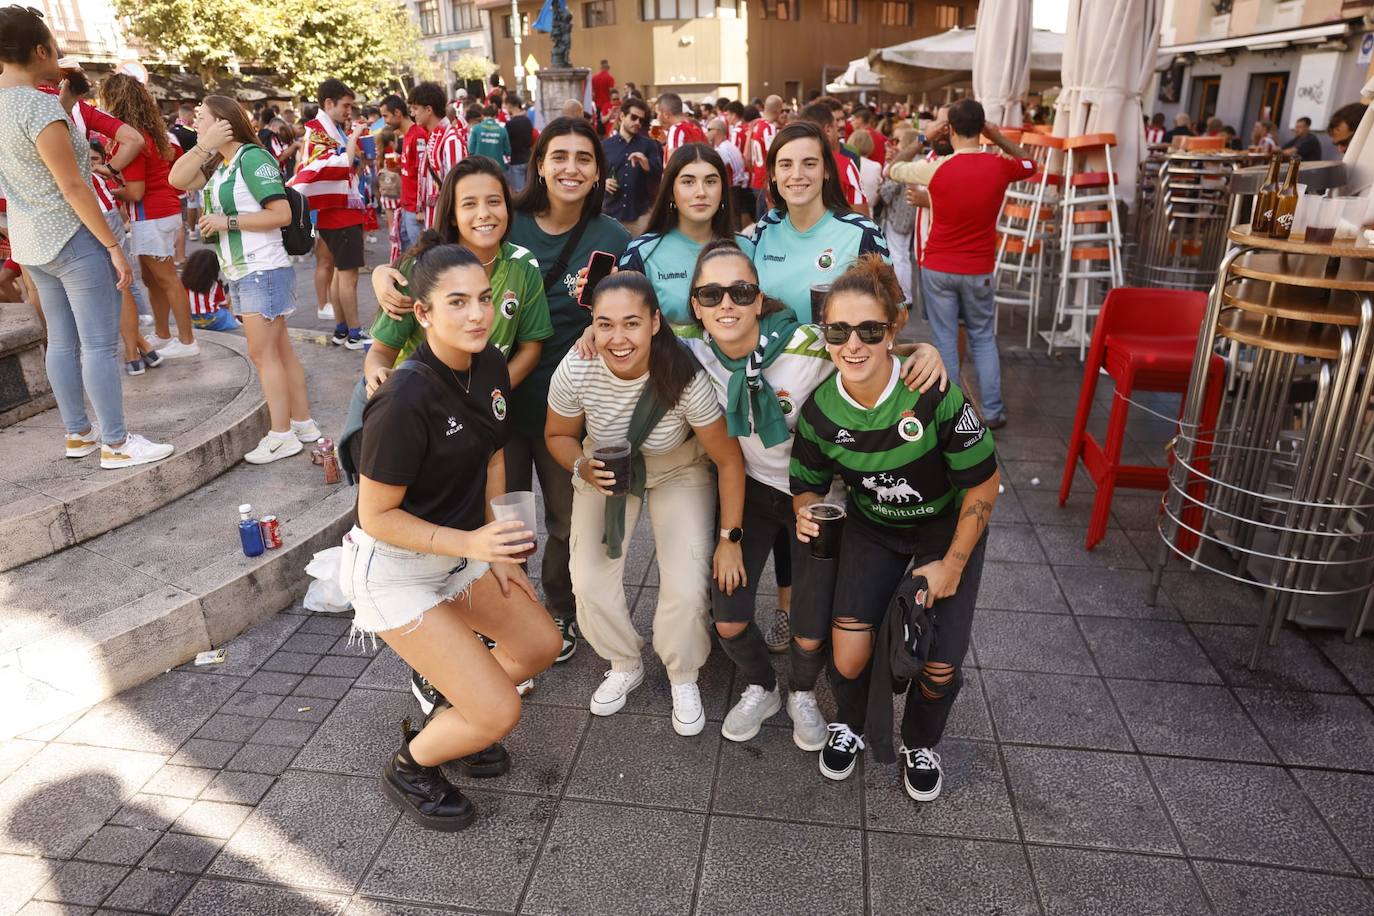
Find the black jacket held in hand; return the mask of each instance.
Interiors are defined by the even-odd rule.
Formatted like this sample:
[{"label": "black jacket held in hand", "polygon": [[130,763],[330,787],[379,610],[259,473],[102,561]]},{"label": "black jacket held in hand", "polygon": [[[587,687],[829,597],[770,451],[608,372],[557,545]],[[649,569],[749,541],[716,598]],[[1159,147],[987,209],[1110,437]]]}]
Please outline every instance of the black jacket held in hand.
[{"label": "black jacket held in hand", "polygon": [[880,763],[893,763],[896,758],[892,737],[892,697],[905,692],[920,673],[928,656],[933,636],[933,621],[926,607],[927,580],[923,577],[905,577],[894,593],[883,623],[877,632],[865,725],[865,735],[869,749]]}]

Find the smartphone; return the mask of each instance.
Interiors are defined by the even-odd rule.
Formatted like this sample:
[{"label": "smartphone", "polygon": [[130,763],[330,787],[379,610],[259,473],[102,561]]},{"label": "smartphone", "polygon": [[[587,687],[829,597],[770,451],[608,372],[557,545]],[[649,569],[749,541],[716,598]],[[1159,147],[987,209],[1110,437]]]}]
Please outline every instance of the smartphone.
[{"label": "smartphone", "polygon": [[597,285],[610,274],[616,262],[615,255],[600,251],[594,251],[588,261],[586,282],[579,303],[590,308]]}]

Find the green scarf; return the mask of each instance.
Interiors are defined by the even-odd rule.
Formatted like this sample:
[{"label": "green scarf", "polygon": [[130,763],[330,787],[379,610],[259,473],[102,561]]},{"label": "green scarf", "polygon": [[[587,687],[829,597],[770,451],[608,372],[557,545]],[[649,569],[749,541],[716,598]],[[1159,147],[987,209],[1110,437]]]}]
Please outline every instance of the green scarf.
[{"label": "green scarf", "polygon": [[631,467],[629,493],[606,497],[603,541],[608,559],[615,559],[621,556],[625,533],[625,516],[627,495],[642,498],[645,489],[646,467],[640,448],[669,409],[656,395],[652,379],[648,379],[635,406],[627,435],[631,453]]},{"label": "green scarf", "polygon": [[785,349],[799,323],[788,309],[761,317],[759,322],[760,340],[758,347],[744,358],[735,359],[724,354],[714,340],[710,341],[711,348],[718,361],[730,372],[725,410],[728,434],[734,437],[746,437],[756,431],[765,447],[771,447],[785,441],[790,437],[785,418],[774,390],[762,373]]}]

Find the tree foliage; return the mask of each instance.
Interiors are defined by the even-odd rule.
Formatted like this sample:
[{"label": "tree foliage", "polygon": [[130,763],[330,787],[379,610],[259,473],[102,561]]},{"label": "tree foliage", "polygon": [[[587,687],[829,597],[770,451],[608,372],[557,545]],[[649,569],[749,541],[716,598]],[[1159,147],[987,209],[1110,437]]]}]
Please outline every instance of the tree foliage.
[{"label": "tree foliage", "polygon": [[211,86],[227,75],[233,62],[257,60],[263,53],[270,13],[253,0],[115,0],[118,11],[127,20],[131,33],[162,56],[179,61]]}]

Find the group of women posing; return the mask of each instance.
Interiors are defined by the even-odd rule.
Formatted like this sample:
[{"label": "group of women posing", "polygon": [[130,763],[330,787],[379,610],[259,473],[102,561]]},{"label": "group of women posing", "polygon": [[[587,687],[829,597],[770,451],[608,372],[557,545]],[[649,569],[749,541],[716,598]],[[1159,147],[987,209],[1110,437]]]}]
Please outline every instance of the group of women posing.
[{"label": "group of women posing", "polygon": [[[405,733],[382,778],[385,792],[411,818],[434,829],[459,830],[474,819],[472,805],[438,768],[451,760],[468,776],[500,776],[511,763],[499,742],[519,721],[521,683],[575,650],[579,633],[611,667],[589,701],[593,714],[614,715],[644,678],[643,641],[632,625],[622,583],[628,535],[647,510],[658,548],[659,585],[652,644],[672,683],[672,726],[681,735],[697,735],[706,723],[696,681],[714,629],[746,686],[721,728],[728,740],[748,741],[782,705],[764,635],[755,622],[756,590],[769,554],[783,553],[797,577],[783,648],[791,657],[788,712],[797,746],[819,752],[824,775],[845,779],[863,745],[873,634],[912,560],[928,584],[937,633],[902,724],[905,785],[912,797],[927,801],[939,794],[938,739],[958,686],[981,569],[983,535],[998,483],[991,438],[945,374],[934,348],[920,344],[903,364],[894,340],[906,317],[880,232],[844,205],[834,162],[818,129],[799,123],[780,131],[767,156],[774,209],[747,238],[735,238],[725,165],[705,144],[684,145],[669,161],[649,233],[634,240],[600,211],[605,160],[596,136],[581,120],[556,119],[532,151],[532,180],[514,202],[497,166],[471,156],[446,176],[436,228],[373,280],[383,307],[360,389],[361,433],[348,443],[360,481],[357,524],[346,538],[340,581],[355,607],[355,629],[382,637],[414,669],[416,691],[430,714],[422,729]],[[535,551],[536,534],[520,521],[497,520],[490,502],[508,491],[526,490],[537,473],[544,499],[543,609],[518,562]],[[804,544],[817,533],[810,508],[837,480],[847,492],[848,516],[837,560],[816,560]],[[583,307],[581,267],[598,251],[622,257],[622,270],[600,282]],[[596,444],[628,439],[628,482],[592,454]],[[813,689],[829,657],[839,721],[826,722]],[[810,286],[833,283],[818,325],[811,322]]]}]

